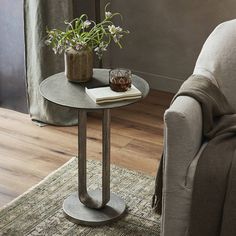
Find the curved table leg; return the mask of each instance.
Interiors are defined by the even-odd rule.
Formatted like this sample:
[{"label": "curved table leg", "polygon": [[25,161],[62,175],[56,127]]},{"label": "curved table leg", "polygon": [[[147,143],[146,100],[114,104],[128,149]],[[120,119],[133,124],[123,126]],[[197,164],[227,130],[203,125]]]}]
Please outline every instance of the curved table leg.
[{"label": "curved table leg", "polygon": [[87,112],[83,110],[79,112],[79,123],[80,121],[79,130],[79,160],[78,164],[79,176],[79,198],[82,203],[88,207],[93,208],[99,209],[104,207],[108,203],[110,199],[110,110],[103,110],[103,121],[102,125],[103,141],[103,150],[102,173],[102,197],[101,201],[90,196],[87,191],[86,170],[86,134]]},{"label": "curved table leg", "polygon": [[102,175],[102,190],[87,191],[86,156],[86,140],[87,136],[86,132],[87,120],[87,111],[83,110],[79,110],[79,127],[78,129],[79,133],[78,144],[79,148],[78,169],[78,183],[79,181],[78,193],[74,193],[67,198],[64,202],[63,207],[64,212],[69,219],[77,223],[88,225],[98,225],[105,224],[120,218],[125,211],[126,207],[124,202],[121,198],[110,192],[110,109],[105,109],[107,110],[103,110],[102,129]]}]

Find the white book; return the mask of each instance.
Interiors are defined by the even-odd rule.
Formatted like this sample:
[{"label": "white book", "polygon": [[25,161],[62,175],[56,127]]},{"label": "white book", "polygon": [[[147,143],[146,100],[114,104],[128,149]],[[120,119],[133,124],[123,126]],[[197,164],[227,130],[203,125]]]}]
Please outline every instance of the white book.
[{"label": "white book", "polygon": [[109,86],[105,87],[91,88],[85,88],[85,90],[86,92],[93,101],[98,104],[110,102],[122,101],[124,100],[137,99],[142,97],[142,93],[133,85],[131,85],[131,87],[128,91],[122,92],[116,92],[112,90],[111,89]]}]

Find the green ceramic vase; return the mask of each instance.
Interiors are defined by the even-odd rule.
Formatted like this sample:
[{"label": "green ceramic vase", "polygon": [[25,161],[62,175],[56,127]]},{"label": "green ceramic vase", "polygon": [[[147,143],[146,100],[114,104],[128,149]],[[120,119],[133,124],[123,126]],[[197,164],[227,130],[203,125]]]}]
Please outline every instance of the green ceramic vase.
[{"label": "green ceramic vase", "polygon": [[76,82],[78,83],[82,82],[86,82],[92,79],[93,73],[93,55],[92,50],[89,49],[75,50],[72,48],[67,48],[69,49],[65,50],[64,56],[65,64],[65,74],[68,80],[72,82]]}]

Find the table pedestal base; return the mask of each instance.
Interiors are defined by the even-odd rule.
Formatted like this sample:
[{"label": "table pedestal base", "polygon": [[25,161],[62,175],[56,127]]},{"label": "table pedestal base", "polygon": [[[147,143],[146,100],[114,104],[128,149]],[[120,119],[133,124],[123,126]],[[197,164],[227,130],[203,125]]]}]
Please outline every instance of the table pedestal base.
[{"label": "table pedestal base", "polygon": [[[76,192],[74,193],[73,193],[68,197],[64,200],[63,207],[64,212],[67,218],[73,222],[76,223],[84,225],[95,226],[110,223],[117,220],[124,214],[126,209],[126,205],[123,199],[112,193],[111,193],[110,197],[110,201],[106,204],[106,206],[100,209],[95,209],[89,208],[82,204],[79,199],[78,197],[78,193]],[[92,191],[88,191],[89,195],[95,199],[97,199],[101,198],[101,191],[99,190],[96,190]]]}]

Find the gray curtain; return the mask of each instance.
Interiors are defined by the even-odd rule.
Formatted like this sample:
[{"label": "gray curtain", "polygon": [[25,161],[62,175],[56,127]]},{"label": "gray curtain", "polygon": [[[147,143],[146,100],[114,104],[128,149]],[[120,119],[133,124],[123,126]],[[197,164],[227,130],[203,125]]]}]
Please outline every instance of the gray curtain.
[{"label": "gray curtain", "polygon": [[[76,110],[59,106],[45,100],[39,93],[39,85],[47,77],[56,73],[64,71],[64,64],[63,55],[54,55],[51,49],[45,46],[44,41],[46,27],[51,28],[64,28],[64,20],[69,20],[73,19],[74,15],[73,0],[25,0],[24,3],[25,37],[26,61],[26,78],[28,97],[29,112],[33,120],[44,122],[49,124],[62,125],[72,125],[77,123],[77,114]],[[58,91],[58,93],[63,93],[63,91]]]}]

